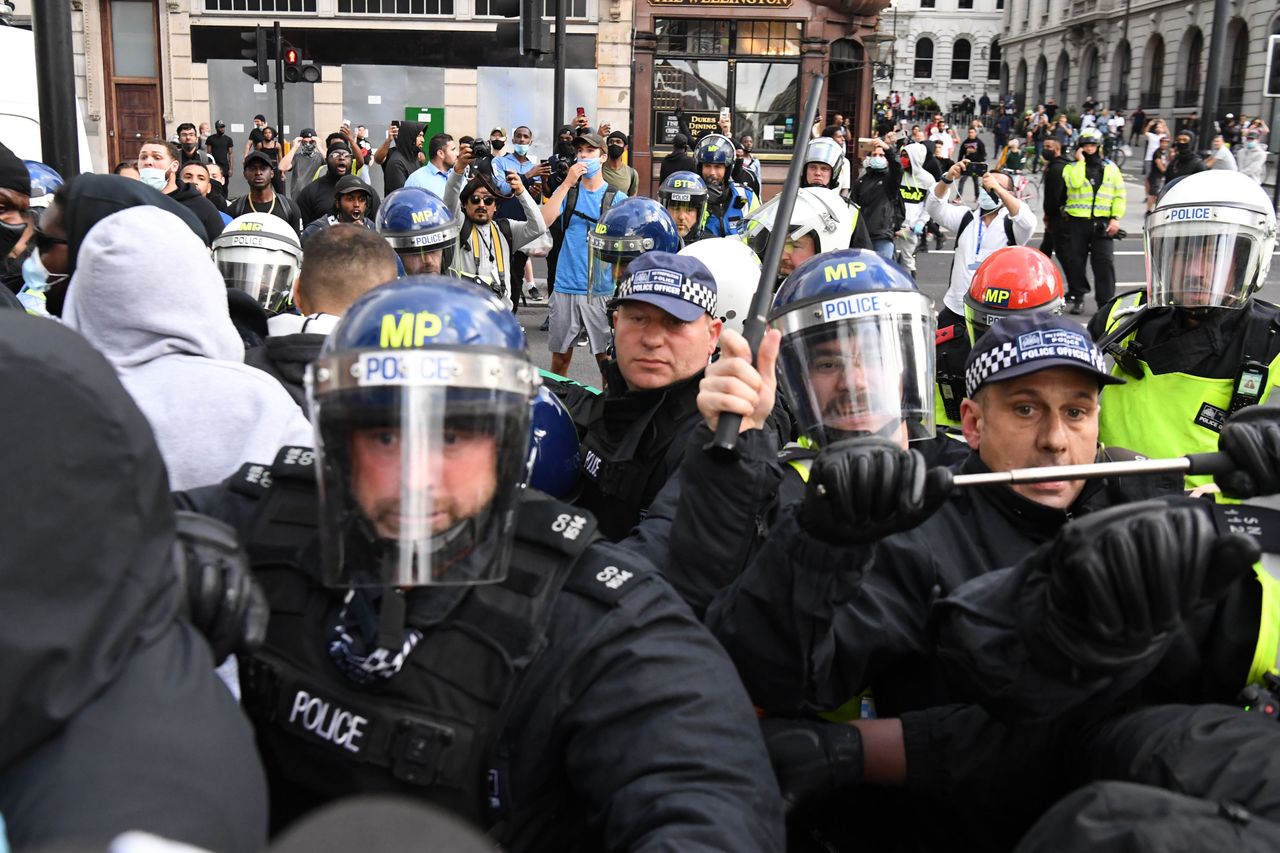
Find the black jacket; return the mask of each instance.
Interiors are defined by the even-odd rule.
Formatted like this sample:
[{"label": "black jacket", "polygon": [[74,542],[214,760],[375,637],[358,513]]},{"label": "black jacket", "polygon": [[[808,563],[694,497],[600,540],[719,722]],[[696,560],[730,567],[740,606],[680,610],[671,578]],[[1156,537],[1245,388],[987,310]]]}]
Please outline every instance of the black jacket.
[{"label": "black jacket", "polygon": [[1045,167],[1043,182],[1043,209],[1045,221],[1053,223],[1059,222],[1062,218],[1066,200],[1066,193],[1065,182],[1062,176],[1063,169],[1073,161],[1064,155],[1060,154]]},{"label": "black jacket", "polygon": [[850,199],[861,207],[860,219],[864,219],[871,239],[891,239],[904,218],[904,212],[899,190],[902,174],[901,164],[896,154],[888,153],[886,157],[887,169],[883,171],[874,171],[866,169],[851,190]]},{"label": "black jacket", "polygon": [[981,138],[971,139],[966,139],[961,140],[957,148],[957,161],[961,159],[967,159],[973,162],[985,162],[987,157],[985,144]]},{"label": "black jacket", "polygon": [[267,337],[262,345],[246,350],[245,363],[262,370],[275,377],[309,417],[306,399],[304,380],[306,366],[317,358],[327,336],[320,334],[298,333],[289,335]]},{"label": "black jacket", "polygon": [[[116,175],[83,174],[75,177],[68,190],[64,215],[68,242],[69,272],[73,272],[80,245],[91,228],[101,220],[121,210],[141,205],[148,205],[158,207],[178,217],[208,246],[211,242],[202,220],[189,209],[178,201],[136,180]],[[219,232],[222,223],[219,217]]]},{"label": "black jacket", "polygon": [[1196,134],[1190,131],[1179,131],[1177,135],[1190,135],[1190,140],[1185,149],[1178,149],[1175,155],[1169,160],[1164,173],[1164,183],[1166,187],[1176,179],[1207,170],[1207,166],[1199,155],[1196,148]]},{"label": "black jacket", "polygon": [[165,468],[149,425],[104,358],[77,335],[59,325],[16,312],[0,311],[0,430],[21,438],[22,451],[9,455],[1,478],[0,593],[9,616],[0,624],[0,802],[9,841],[16,850],[75,843],[101,847],[124,830],[142,830],[210,850],[259,851],[266,845],[265,784],[250,730],[226,687],[217,679],[209,646],[184,617],[172,554],[176,529]]},{"label": "black jacket", "polygon": [[[298,192],[294,199],[297,205],[301,223],[309,223],[331,212],[334,208],[336,184],[341,176],[335,173],[332,167],[326,167],[325,172]],[[365,216],[376,221],[376,214],[380,201],[379,195],[370,187],[368,188],[369,204]]]},{"label": "black jacket", "polygon": [[[483,820],[504,849],[515,851],[694,849],[782,850],[782,805],[749,701],[723,652],[649,564],[619,547],[596,540],[580,555],[553,604],[545,642],[515,684],[496,751],[486,756],[496,791]],[[343,593],[321,590],[315,578],[313,543],[270,553],[251,543],[271,499],[251,471],[222,485],[176,496],[179,502],[233,522],[249,543],[251,560],[298,566],[293,595],[272,601],[272,609],[298,613],[300,596],[328,595],[336,607]],[[287,801],[320,806],[328,798],[313,792],[322,780],[301,778],[292,762],[267,758],[268,771],[281,781],[273,805]],[[430,647],[434,631],[443,631],[462,603],[435,625],[416,622],[417,607],[443,588],[408,593],[409,620],[426,633],[418,649]],[[374,696],[397,701],[400,674],[381,685]],[[518,510],[522,518],[542,498],[531,493]],[[412,791],[388,778],[379,790]],[[335,746],[332,761],[357,763]],[[317,626],[313,642],[324,644],[324,632]]]},{"label": "black jacket", "polygon": [[675,172],[684,171],[697,172],[695,160],[687,151],[673,151],[662,159],[659,178],[659,183]]},{"label": "black jacket", "polygon": [[179,181],[174,192],[168,194],[171,199],[182,205],[192,212],[201,223],[206,235],[205,242],[208,246],[221,234],[225,224],[213,203],[203,196],[195,185],[183,183]]},{"label": "black jacket", "polygon": [[583,440],[583,461],[582,490],[574,503],[592,512],[598,520],[602,534],[615,541],[623,539],[644,516],[649,505],[681,463],[690,431],[702,420],[695,403],[702,372],[686,380],[653,391],[629,391],[615,361],[605,363],[607,386],[603,395],[584,395],[573,401],[570,409]]},{"label": "black jacket", "polygon": [[235,218],[251,212],[268,212],[278,217],[290,225],[296,233],[301,234],[302,224],[297,204],[283,193],[275,193],[273,201],[262,205],[251,207],[249,195],[242,196],[229,204],[227,212],[231,217]]},{"label": "black jacket", "polygon": [[[388,154],[383,164],[384,184],[384,196],[404,186],[410,174],[419,167],[417,156],[419,150],[416,143],[417,136],[424,131],[426,124],[407,121],[401,123],[394,145]],[[303,221],[310,222],[314,216]]]}]

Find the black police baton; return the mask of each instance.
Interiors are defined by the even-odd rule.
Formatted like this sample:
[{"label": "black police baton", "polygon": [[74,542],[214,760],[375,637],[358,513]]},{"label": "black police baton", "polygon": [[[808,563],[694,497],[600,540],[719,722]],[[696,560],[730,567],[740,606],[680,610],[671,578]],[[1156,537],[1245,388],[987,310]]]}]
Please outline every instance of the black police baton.
[{"label": "black police baton", "polygon": [[1165,459],[1146,459],[1073,465],[1033,467],[1000,472],[954,475],[952,486],[963,487],[988,485],[1008,485],[1177,472],[1187,475],[1216,475],[1234,470],[1235,466],[1226,454],[1219,452],[1207,452]]},{"label": "black police baton", "polygon": [[[818,106],[825,78],[822,74],[815,72],[802,120],[797,129],[795,150],[780,196],[765,250],[758,286],[752,302],[750,313],[744,324],[744,336],[751,352],[753,364],[767,327],[767,314],[772,300],[773,288],[789,229],[789,225],[805,164],[804,152],[800,150],[801,136],[809,133],[816,119]],[[729,454],[735,448],[742,416],[734,413],[721,413],[714,437],[705,449]]]}]

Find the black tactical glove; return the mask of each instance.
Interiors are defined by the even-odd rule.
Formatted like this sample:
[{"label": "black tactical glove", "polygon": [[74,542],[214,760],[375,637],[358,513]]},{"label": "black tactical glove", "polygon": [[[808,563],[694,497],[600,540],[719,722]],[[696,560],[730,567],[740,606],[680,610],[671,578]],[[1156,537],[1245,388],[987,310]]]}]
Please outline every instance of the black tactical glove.
[{"label": "black tactical glove", "polygon": [[838,544],[852,544],[875,541],[893,533],[916,527],[939,507],[951,490],[951,471],[945,468],[929,468],[919,451],[904,450],[895,442],[880,437],[864,437],[840,441],[823,450],[813,463],[800,516],[801,525],[816,537]]},{"label": "black tactical glove", "polygon": [[1269,406],[1249,406],[1233,414],[1221,430],[1218,449],[1230,457],[1236,468],[1228,473],[1216,475],[1215,481],[1226,496],[1239,499],[1280,493],[1280,407]]},{"label": "black tactical glove", "polygon": [[1248,575],[1261,552],[1252,538],[1241,534],[1217,534],[1209,508],[1187,501],[1180,504],[1154,500],[1114,507],[1067,524],[1053,541],[1031,557],[1049,577],[1043,619],[1043,631],[1050,644],[1076,666],[1092,672],[1116,670],[1139,660],[1172,631],[1178,630],[1200,603],[1217,600],[1231,584]]},{"label": "black tactical glove", "polygon": [[792,808],[809,798],[860,783],[864,774],[863,744],[860,731],[852,725],[805,719],[766,719],[760,722],[772,764],[784,798]]},{"label": "black tactical glove", "polygon": [[232,652],[252,650],[260,645],[266,633],[269,608],[265,597],[252,577],[247,556],[240,547],[234,530],[226,524],[198,513],[178,511],[176,515],[176,535],[174,547],[175,570],[182,586],[184,603],[189,620],[206,638],[213,652],[215,665],[220,663]]}]

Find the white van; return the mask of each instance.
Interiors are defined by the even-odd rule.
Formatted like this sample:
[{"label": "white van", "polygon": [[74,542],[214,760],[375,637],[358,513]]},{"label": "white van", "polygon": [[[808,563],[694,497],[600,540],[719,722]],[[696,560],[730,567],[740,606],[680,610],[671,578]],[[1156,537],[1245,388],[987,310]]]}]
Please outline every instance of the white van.
[{"label": "white van", "polygon": [[[30,31],[15,27],[0,25],[0,80],[5,81],[0,88],[0,140],[20,158],[26,160],[43,161],[39,122],[39,113],[34,38]],[[77,130],[81,172],[93,172],[94,168],[82,119],[77,105]]]}]

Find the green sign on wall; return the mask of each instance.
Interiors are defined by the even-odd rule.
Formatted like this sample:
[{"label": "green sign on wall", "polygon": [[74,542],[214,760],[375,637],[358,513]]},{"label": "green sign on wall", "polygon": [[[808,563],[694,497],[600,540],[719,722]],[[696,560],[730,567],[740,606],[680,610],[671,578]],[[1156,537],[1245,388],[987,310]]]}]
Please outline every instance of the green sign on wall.
[{"label": "green sign on wall", "polygon": [[404,111],[404,121],[423,122],[426,126],[424,133],[424,149],[426,141],[436,134],[445,132],[445,111],[443,107],[415,107],[405,106]]}]

